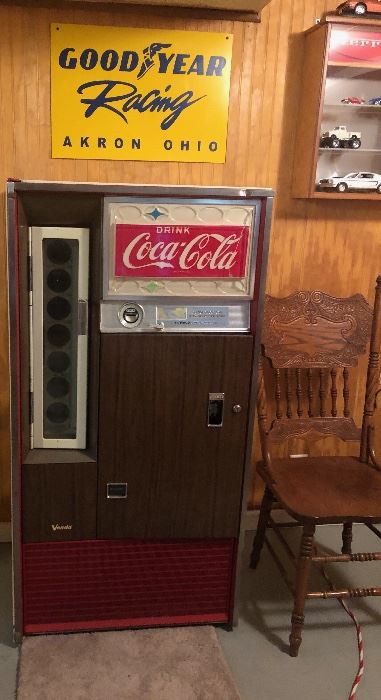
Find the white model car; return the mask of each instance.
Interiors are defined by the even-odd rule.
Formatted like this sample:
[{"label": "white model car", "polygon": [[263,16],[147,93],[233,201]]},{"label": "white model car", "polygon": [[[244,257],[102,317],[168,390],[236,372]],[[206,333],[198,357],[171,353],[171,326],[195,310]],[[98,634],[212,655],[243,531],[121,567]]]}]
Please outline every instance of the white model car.
[{"label": "white model car", "polygon": [[368,172],[353,172],[343,176],[333,176],[319,180],[318,184],[321,189],[334,189],[340,192],[345,192],[348,190],[374,190],[381,193],[381,174]]}]

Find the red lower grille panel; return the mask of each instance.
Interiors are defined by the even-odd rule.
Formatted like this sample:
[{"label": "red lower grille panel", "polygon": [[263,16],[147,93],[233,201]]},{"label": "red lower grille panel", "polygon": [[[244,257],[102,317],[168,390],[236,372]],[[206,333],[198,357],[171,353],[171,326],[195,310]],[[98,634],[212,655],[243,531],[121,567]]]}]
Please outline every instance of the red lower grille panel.
[{"label": "red lower grille panel", "polygon": [[31,543],[23,546],[24,632],[28,633],[146,626],[172,624],[187,624],[207,622],[229,622],[231,617],[232,599],[232,584],[235,565],[236,540],[219,540],[143,541],[129,540],[85,541],[50,543]]}]

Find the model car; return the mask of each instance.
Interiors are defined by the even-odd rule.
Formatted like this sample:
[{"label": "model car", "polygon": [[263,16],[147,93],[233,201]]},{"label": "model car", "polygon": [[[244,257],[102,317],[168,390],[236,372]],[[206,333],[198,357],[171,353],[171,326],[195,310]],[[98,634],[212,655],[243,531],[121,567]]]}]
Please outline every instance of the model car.
[{"label": "model car", "polygon": [[381,97],[374,97],[370,99],[368,101],[369,106],[370,105],[381,105]]},{"label": "model car", "polygon": [[347,148],[345,147],[356,149],[360,148],[361,144],[361,132],[347,129],[346,125],[340,125],[321,133],[320,140],[320,147],[327,148]]},{"label": "model car", "polygon": [[345,192],[349,190],[374,190],[381,193],[381,174],[368,172],[353,172],[343,176],[333,176],[319,180],[318,184],[321,189],[335,190],[339,192]]},{"label": "model car", "polygon": [[340,4],[337,8],[337,14],[354,14],[358,16],[363,16],[368,13],[381,13],[381,0],[366,0],[366,2],[360,2],[357,0],[348,0]]},{"label": "model car", "polygon": [[365,100],[362,98],[357,97],[353,96],[354,97],[347,97],[342,99],[341,102],[341,103],[346,104],[356,104],[360,105],[365,103]]}]

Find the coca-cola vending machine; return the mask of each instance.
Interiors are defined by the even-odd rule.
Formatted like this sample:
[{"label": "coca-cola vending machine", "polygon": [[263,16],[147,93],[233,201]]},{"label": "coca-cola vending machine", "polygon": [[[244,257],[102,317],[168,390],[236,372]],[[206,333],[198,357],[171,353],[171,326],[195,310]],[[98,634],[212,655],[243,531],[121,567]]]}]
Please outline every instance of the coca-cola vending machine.
[{"label": "coca-cola vending machine", "polygon": [[23,634],[163,625],[210,623],[232,625],[234,620],[238,556],[251,462],[257,363],[273,192],[250,188],[213,188],[77,184],[12,181],[8,187],[9,287],[14,554],[15,637]]}]

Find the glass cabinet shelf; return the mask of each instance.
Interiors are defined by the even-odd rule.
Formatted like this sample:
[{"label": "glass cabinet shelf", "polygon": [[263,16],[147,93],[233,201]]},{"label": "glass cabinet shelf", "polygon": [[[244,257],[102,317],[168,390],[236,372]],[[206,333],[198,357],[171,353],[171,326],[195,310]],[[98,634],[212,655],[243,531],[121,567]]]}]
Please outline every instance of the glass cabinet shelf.
[{"label": "glass cabinet shelf", "polygon": [[377,148],[378,149],[368,149],[360,148],[356,150],[352,149],[350,150],[346,148],[330,148],[320,147],[319,150],[320,153],[328,152],[337,154],[338,155],[345,155],[358,156],[362,154],[371,153],[381,153],[381,149]]},{"label": "glass cabinet shelf", "polygon": [[325,109],[329,109],[333,111],[352,111],[367,112],[375,114],[379,111],[379,115],[381,118],[381,106],[377,105],[359,104],[329,104],[329,103],[325,105]]}]

